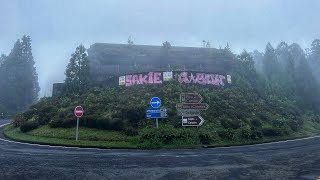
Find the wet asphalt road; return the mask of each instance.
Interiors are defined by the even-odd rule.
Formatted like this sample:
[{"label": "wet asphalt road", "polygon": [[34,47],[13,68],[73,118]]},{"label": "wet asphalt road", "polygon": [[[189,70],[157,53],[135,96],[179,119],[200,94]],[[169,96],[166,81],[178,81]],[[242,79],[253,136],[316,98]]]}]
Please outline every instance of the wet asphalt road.
[{"label": "wet asphalt road", "polygon": [[[110,150],[67,148],[42,146],[14,143],[0,140],[0,179],[91,179],[184,179],[282,179],[309,179],[316,180],[320,175],[320,137],[316,137],[307,139],[260,145],[237,147],[209,149],[183,150]],[[0,120],[0,125],[10,122],[5,120]]]}]

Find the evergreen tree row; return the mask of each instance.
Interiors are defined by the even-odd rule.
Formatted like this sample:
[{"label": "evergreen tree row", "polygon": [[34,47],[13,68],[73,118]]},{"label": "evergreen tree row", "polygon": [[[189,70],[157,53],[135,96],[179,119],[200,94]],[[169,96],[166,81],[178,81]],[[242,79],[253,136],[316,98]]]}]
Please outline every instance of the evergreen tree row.
[{"label": "evergreen tree row", "polygon": [[19,39],[16,41],[13,48],[8,56],[5,55],[1,55],[0,62],[0,82],[1,86],[0,91],[0,114],[5,113],[3,114],[13,113],[18,111],[22,111],[26,109],[35,102],[37,101],[40,89],[38,82],[38,75],[36,71],[34,59],[32,53],[31,40],[30,36],[24,35],[21,40]]}]

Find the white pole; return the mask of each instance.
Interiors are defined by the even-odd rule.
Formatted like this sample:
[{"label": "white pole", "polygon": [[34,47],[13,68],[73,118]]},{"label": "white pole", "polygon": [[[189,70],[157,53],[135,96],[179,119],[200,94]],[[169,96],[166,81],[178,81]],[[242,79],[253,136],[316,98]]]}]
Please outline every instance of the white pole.
[{"label": "white pole", "polygon": [[78,142],[78,130],[79,122],[79,118],[77,118],[77,122],[76,131],[76,142]]}]

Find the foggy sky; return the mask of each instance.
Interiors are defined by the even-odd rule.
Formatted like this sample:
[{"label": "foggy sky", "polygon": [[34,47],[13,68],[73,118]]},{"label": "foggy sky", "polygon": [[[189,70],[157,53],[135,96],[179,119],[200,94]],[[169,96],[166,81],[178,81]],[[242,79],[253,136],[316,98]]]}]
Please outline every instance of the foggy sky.
[{"label": "foggy sky", "polygon": [[26,34],[30,35],[33,41],[32,46],[41,88],[40,96],[51,95],[52,82],[63,82],[65,69],[71,54],[80,43],[84,44],[87,48],[95,42],[126,43],[130,34],[135,44],[142,44],[161,45],[163,41],[168,41],[174,46],[202,46],[202,40],[209,40],[212,47],[224,46],[229,43],[233,52],[237,53],[244,49],[250,50],[257,49],[263,51],[266,43],[270,41],[274,47],[281,41],[285,41],[289,43],[297,42],[304,48],[309,47],[313,39],[320,38],[320,1],[316,0],[207,0],[159,0],[155,1],[145,0],[66,0],[0,0],[0,53],[9,54],[16,40]]}]

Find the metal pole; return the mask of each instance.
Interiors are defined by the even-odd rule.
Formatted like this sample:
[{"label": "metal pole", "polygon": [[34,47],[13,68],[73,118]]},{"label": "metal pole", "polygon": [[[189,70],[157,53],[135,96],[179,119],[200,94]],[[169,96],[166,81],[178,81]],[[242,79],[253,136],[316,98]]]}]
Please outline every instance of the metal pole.
[{"label": "metal pole", "polygon": [[76,142],[78,142],[78,130],[79,122],[79,118],[77,118],[77,122],[76,131]]},{"label": "metal pole", "polygon": [[156,118],[156,128],[158,128],[158,118]]}]

